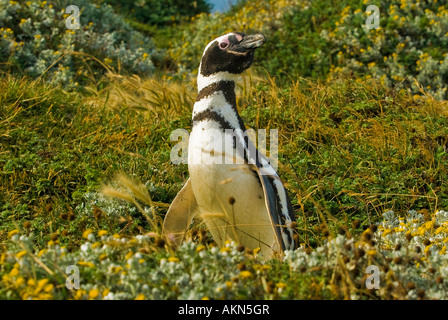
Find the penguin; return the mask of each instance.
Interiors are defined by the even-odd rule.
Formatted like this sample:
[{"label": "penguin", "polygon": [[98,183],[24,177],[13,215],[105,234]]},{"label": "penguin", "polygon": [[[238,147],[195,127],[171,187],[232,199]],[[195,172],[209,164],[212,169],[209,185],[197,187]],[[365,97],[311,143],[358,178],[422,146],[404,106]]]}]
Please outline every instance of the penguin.
[{"label": "penguin", "polygon": [[219,37],[212,41],[205,47],[199,67],[197,80],[198,92],[192,115],[192,130],[189,138],[188,151],[188,164],[189,178],[170,206],[163,223],[162,232],[173,246],[178,246],[182,242],[186,231],[195,217],[203,220],[218,246],[223,246],[228,241],[233,241],[253,250],[259,248],[263,256],[268,259],[278,256],[285,250],[294,250],[297,246],[294,235],[295,217],[289,196],[278,175],[265,156],[261,154],[247,136],[245,125],[237,110],[235,88],[237,82],[242,72],[248,69],[253,63],[255,50],[263,45],[267,39],[261,34],[248,35],[234,31]]}]

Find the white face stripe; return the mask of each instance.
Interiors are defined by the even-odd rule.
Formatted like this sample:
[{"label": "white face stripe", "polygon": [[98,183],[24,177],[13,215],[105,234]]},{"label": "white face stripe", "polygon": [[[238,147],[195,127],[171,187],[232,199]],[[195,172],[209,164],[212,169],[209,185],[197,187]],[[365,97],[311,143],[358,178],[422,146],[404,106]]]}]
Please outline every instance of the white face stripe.
[{"label": "white face stripe", "polygon": [[236,34],[232,33],[228,33],[228,34],[223,35],[215,39],[208,44],[205,48],[203,52],[203,56],[205,53],[214,42],[218,41],[219,44],[225,40],[229,40],[227,39],[232,35],[236,36],[238,38],[239,37],[242,38]]},{"label": "white face stripe", "polygon": [[[237,82],[238,80],[241,76],[240,74],[232,74],[226,71],[222,72],[218,72],[212,75],[205,77],[199,72],[197,79],[198,92],[202,90],[204,88],[212,84],[213,83],[221,81],[230,81]],[[199,71],[201,67],[202,66],[200,66]]]}]

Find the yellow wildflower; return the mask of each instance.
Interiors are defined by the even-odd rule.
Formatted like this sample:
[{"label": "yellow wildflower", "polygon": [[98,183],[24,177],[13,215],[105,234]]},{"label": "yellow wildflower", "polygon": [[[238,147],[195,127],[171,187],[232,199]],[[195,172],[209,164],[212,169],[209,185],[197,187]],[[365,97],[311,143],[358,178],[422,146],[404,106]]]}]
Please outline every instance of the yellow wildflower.
[{"label": "yellow wildflower", "polygon": [[25,281],[23,277],[19,277],[19,279],[18,277],[15,283],[16,286],[19,287],[23,285],[24,283],[25,285]]},{"label": "yellow wildflower", "polygon": [[442,232],[445,232],[445,228],[441,226],[435,230],[435,234],[438,234]]},{"label": "yellow wildflower", "polygon": [[230,248],[226,247],[224,247],[219,250],[223,253],[228,252],[230,252]]},{"label": "yellow wildflower", "polygon": [[50,294],[46,293],[41,293],[40,295],[39,293],[38,299],[43,300],[49,300],[53,298],[54,297]]},{"label": "yellow wildflower", "polygon": [[125,258],[126,260],[130,259],[133,255],[133,253],[134,252],[130,251],[126,254]]},{"label": "yellow wildflower", "polygon": [[46,285],[48,283],[49,279],[45,278],[40,280],[39,280],[37,284],[39,286],[37,287],[42,287]]},{"label": "yellow wildflower", "polygon": [[121,271],[122,269],[122,267],[120,266],[113,266],[111,269],[111,270],[113,273],[117,273]]},{"label": "yellow wildflower", "polygon": [[91,299],[95,299],[97,298],[99,294],[99,290],[95,288],[95,289],[90,290],[89,293],[89,298]]},{"label": "yellow wildflower", "polygon": [[283,289],[286,288],[286,284],[282,282],[280,282],[276,284],[276,287],[279,288]]},{"label": "yellow wildflower", "polygon": [[239,275],[242,279],[247,279],[251,277],[252,277],[252,273],[250,271],[244,270],[240,272]]},{"label": "yellow wildflower", "polygon": [[95,266],[95,264],[91,262],[79,261],[78,260],[78,265],[82,266],[91,267],[89,268],[94,268]]},{"label": "yellow wildflower", "polygon": [[205,246],[204,245],[200,245],[196,248],[196,252],[199,252],[204,250],[205,248]]},{"label": "yellow wildflower", "polygon": [[19,230],[17,229],[15,229],[11,231],[8,233],[8,238],[12,238],[14,235],[19,234]]},{"label": "yellow wildflower", "polygon": [[82,299],[83,295],[87,292],[85,290],[81,289],[79,290],[77,290],[75,295],[75,299],[78,300]]},{"label": "yellow wildflower", "polygon": [[107,235],[108,231],[105,230],[101,230],[98,232],[98,236],[101,237]]},{"label": "yellow wildflower", "polygon": [[44,291],[48,293],[52,291],[54,287],[53,284],[48,284],[44,287]]},{"label": "yellow wildflower", "polygon": [[24,256],[26,255],[27,251],[25,250],[21,251],[20,252],[16,254],[16,257],[19,259]]},{"label": "yellow wildflower", "polygon": [[92,229],[89,228],[84,231],[82,237],[83,235],[83,238],[87,239],[90,234],[92,233]]},{"label": "yellow wildflower", "polygon": [[19,270],[17,268],[13,268],[10,272],[9,274],[12,276],[17,276],[19,274]]},{"label": "yellow wildflower", "polygon": [[103,297],[107,296],[110,292],[110,290],[106,288],[107,289],[103,290],[102,295]]},{"label": "yellow wildflower", "polygon": [[97,248],[101,246],[101,243],[99,242],[94,242],[96,243],[92,244],[91,248],[93,249]]}]

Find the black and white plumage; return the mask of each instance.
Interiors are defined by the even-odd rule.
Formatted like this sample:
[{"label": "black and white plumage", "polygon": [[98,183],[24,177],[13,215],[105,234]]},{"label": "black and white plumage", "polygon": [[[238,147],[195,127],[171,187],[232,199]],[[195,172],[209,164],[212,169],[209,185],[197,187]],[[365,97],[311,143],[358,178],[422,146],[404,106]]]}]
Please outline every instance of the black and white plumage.
[{"label": "black and white plumage", "polygon": [[264,44],[266,39],[262,34],[248,35],[240,33],[229,33],[210,42],[205,48],[199,68],[198,83],[198,93],[192,116],[193,126],[189,141],[188,166],[190,177],[171,205],[164,222],[163,231],[174,244],[178,244],[182,241],[184,233],[195,216],[203,219],[218,245],[223,245],[226,240],[232,240],[252,249],[259,247],[264,256],[269,258],[284,250],[296,248],[293,225],[295,220],[289,197],[278,175],[247,137],[245,125],[238,113],[236,105],[235,84],[242,72],[250,67],[253,61],[255,49]]}]

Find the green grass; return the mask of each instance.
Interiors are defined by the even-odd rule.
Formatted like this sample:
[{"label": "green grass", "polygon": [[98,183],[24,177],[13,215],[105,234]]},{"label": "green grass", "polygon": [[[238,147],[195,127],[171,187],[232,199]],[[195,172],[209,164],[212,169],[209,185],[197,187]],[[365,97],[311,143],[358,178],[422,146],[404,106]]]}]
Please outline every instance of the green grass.
[{"label": "green grass", "polygon": [[448,11],[446,6],[437,2],[389,0],[374,2],[380,11],[380,29],[365,29],[365,22],[371,14],[365,11],[370,3],[360,0],[327,1],[289,0],[281,1],[265,0],[263,1],[245,1],[233,11],[213,16],[203,14],[190,23],[182,26],[183,34],[174,37],[168,53],[185,68],[191,72],[195,72],[204,47],[213,38],[228,32],[238,31],[249,34],[262,33],[269,39],[265,45],[258,50],[255,65],[263,69],[287,86],[291,78],[295,80],[298,76],[315,79],[324,79],[338,76],[342,73],[363,78],[375,78],[390,87],[402,88],[414,94],[420,94],[420,86],[439,100],[447,99],[448,59],[447,47],[448,43]]},{"label": "green grass", "polygon": [[[108,181],[119,171],[134,174],[144,181],[153,182],[152,193],[154,200],[168,203],[175,195],[185,173],[178,168],[169,166],[169,133],[180,125],[188,123],[187,117],[178,117],[177,122],[165,117],[151,123],[148,113],[140,112],[127,108],[110,108],[106,103],[96,107],[91,103],[84,102],[79,94],[71,93],[23,78],[6,77],[0,81],[5,89],[0,96],[1,114],[0,131],[2,131],[0,152],[1,186],[0,190],[3,240],[6,232],[22,224],[26,221],[30,221],[33,229],[47,229],[38,239],[39,246],[48,241],[51,234],[60,234],[70,223],[70,230],[82,230],[94,223],[83,218],[68,222],[60,217],[69,214],[81,203],[86,192],[96,191],[100,184]],[[164,167],[169,169],[170,174],[158,174],[164,171]],[[77,241],[75,236],[69,243]]]},{"label": "green grass", "polygon": [[[445,35],[432,52],[416,36],[402,48],[392,37],[378,49],[383,53],[371,60],[367,49],[378,38],[374,32],[363,35],[358,44],[347,46],[364,17],[361,1],[347,0],[330,7],[322,2],[300,3],[301,7],[291,7],[292,1],[278,2],[266,1],[254,3],[244,1],[229,13],[215,16],[200,15],[187,22],[163,28],[147,25],[130,18],[126,25],[150,37],[159,49],[169,52],[153,58],[157,70],[147,77],[94,70],[91,77],[74,91],[48,83],[43,74],[38,80],[3,72],[0,81],[0,299],[132,299],[136,298],[157,299],[402,299],[445,298],[448,274],[444,267],[448,234],[448,209],[448,101],[433,99],[433,84],[443,91],[448,58],[443,55]],[[247,127],[255,129],[278,129],[279,142],[279,173],[291,196],[301,248],[282,259],[266,261],[255,252],[231,243],[218,249],[205,227],[197,220],[187,235],[187,242],[178,249],[169,248],[161,234],[161,223],[168,207],[189,176],[187,166],[170,163],[170,152],[176,142],[170,141],[170,134],[177,129],[191,130],[191,114],[196,92],[194,76],[201,53],[210,36],[230,31],[266,32],[269,41],[258,53],[254,67],[244,75],[237,94],[238,109]],[[378,35],[389,35],[398,23],[407,23],[412,27],[399,29],[400,38],[423,29],[433,34],[446,24],[446,9],[414,0],[416,7],[399,9],[399,1],[393,1],[398,19],[390,13]],[[401,72],[403,63],[407,66],[421,65],[423,87],[411,79],[413,93],[409,94]],[[373,264],[380,267],[382,288],[376,291],[365,289],[366,267]],[[71,264],[80,267],[81,290],[67,290],[64,269]],[[343,68],[353,58],[364,65],[349,77]],[[425,15],[433,16],[432,8],[439,11],[430,27]],[[320,36],[324,29],[335,33],[331,40]],[[414,10],[412,18],[401,22],[407,11]],[[425,17],[417,29],[414,24],[424,12]],[[440,69],[441,73],[433,77],[432,68]],[[413,48],[423,48],[420,56]]]},{"label": "green grass", "polygon": [[[279,88],[271,81],[261,81],[244,89],[238,102],[244,120],[250,128],[279,129],[280,172],[289,187],[301,227],[319,226],[319,211],[336,217],[343,225],[350,225],[353,220],[360,220],[364,228],[376,221],[382,212],[392,209],[399,212],[424,209],[434,210],[447,207],[446,187],[443,183],[447,178],[446,162],[447,124],[443,103],[431,100],[414,100],[406,94],[383,88],[374,82],[360,83],[353,80],[342,79],[326,83],[293,82],[289,88]],[[158,202],[170,203],[187,175],[186,167],[170,164],[169,153],[174,144],[168,141],[170,133],[177,128],[189,129],[190,104],[172,107],[180,111],[161,114],[155,119],[151,119],[151,112],[109,97],[109,102],[99,94],[95,100],[37,83],[32,85],[28,79],[3,78],[3,85],[7,88],[1,98],[2,110],[2,144],[0,163],[2,170],[2,216],[7,230],[28,220],[41,224],[50,223],[64,213],[73,211],[82,200],[85,193],[94,190],[121,170],[143,181],[149,181],[154,185],[151,195]],[[316,245],[319,238],[313,237],[311,231],[301,234],[301,242]],[[52,223],[52,232],[57,232],[59,228]]]},{"label": "green grass", "polygon": [[[169,156],[174,143],[169,141],[169,134],[177,128],[190,129],[190,120],[194,83],[170,82],[165,80],[120,77],[98,86],[105,89],[86,88],[83,93],[70,93],[42,82],[11,76],[1,78],[0,117],[1,146],[0,151],[1,247],[3,251],[17,250],[7,233],[18,228],[23,235],[33,235],[30,250],[35,252],[56,244],[67,248],[74,260],[86,238],[85,230],[101,231],[130,238],[153,231],[148,250],[156,261],[174,254],[160,242],[160,223],[167,208],[188,176],[187,166],[171,164]],[[300,80],[279,88],[272,79],[245,77],[238,96],[238,104],[242,117],[249,128],[279,129],[279,172],[289,190],[297,217],[299,240],[306,248],[315,248],[324,244],[329,234],[332,238],[340,231],[357,238],[369,225],[382,222],[381,213],[392,209],[400,215],[411,209],[423,212],[435,212],[448,206],[446,195],[448,125],[445,102],[421,98],[416,99],[404,92],[386,88],[372,80],[339,79],[322,82]],[[227,298],[255,298],[254,292],[263,291],[266,298],[337,298],[346,293],[328,286],[332,272],[312,275],[287,273],[288,266],[275,260],[267,263],[266,279],[262,282],[254,269],[250,269],[254,291],[232,292]],[[121,197],[139,199],[132,188],[125,192],[126,184],[116,184],[115,177],[120,171],[143,183],[151,198],[146,204],[138,200],[148,217],[133,205],[100,198],[96,194],[104,184],[113,184]],[[210,236],[196,226],[189,237],[199,243],[211,243]],[[117,255],[108,258],[110,263],[121,262],[128,249],[119,247]],[[12,265],[7,263],[0,266],[0,274],[10,274]],[[66,291],[54,293],[53,298],[77,297]],[[93,274],[87,271],[83,276],[93,280],[101,275],[99,270]],[[282,282],[298,284],[277,292]],[[0,293],[2,297],[19,298],[7,290]],[[265,264],[251,258],[246,263]],[[51,278],[55,285],[61,279]],[[264,282],[269,278],[271,289]],[[144,248],[136,246],[135,253]],[[289,277],[275,275],[286,273]]]},{"label": "green grass", "polygon": [[[279,136],[281,172],[290,188],[301,226],[307,223],[319,225],[319,210],[337,218],[338,224],[351,225],[352,220],[360,220],[364,229],[377,220],[383,212],[392,209],[399,212],[405,212],[410,209],[418,210],[427,208],[432,211],[447,207],[446,190],[443,182],[446,178],[446,139],[447,135],[445,103],[429,99],[416,101],[406,93],[385,88],[373,81],[363,82],[347,79],[341,79],[320,83],[300,80],[285,88],[276,87],[273,81],[259,84],[240,101],[240,105],[249,104],[249,108],[243,108],[242,115],[248,125],[257,128],[279,128]],[[301,240],[305,242],[309,234],[304,234]]]}]

